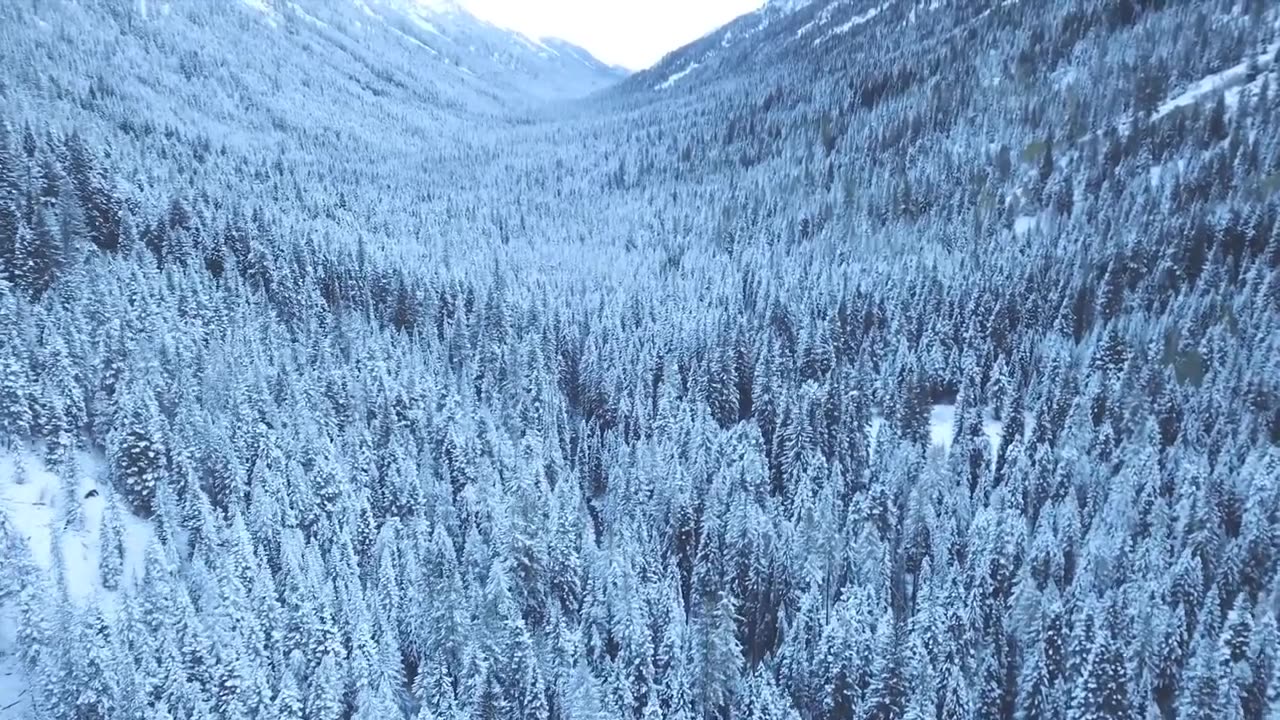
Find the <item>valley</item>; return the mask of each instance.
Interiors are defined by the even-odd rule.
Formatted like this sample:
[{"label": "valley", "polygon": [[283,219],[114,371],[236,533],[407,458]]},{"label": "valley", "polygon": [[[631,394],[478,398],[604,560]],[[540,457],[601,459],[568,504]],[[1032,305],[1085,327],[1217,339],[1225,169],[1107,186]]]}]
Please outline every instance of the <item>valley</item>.
[{"label": "valley", "polygon": [[1280,706],[1280,132],[1280,14],[1268,2],[1147,0],[1024,2],[777,0],[629,75],[562,41],[532,38],[483,22],[448,0],[233,0],[218,3],[39,0],[0,6],[0,612],[0,718],[422,719],[1209,718],[1272,719]]}]

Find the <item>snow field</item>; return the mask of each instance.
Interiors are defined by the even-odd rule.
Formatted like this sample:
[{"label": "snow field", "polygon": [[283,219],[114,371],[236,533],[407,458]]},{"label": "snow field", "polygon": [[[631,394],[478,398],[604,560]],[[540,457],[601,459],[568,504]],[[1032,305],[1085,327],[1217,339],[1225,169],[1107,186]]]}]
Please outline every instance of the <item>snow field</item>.
[{"label": "snow field", "polygon": [[[71,478],[67,481],[52,471],[30,450],[0,454],[0,534],[11,533],[21,541],[37,569],[49,573],[55,561],[55,550],[60,553],[67,594],[77,604],[99,603],[106,613],[116,612],[116,593],[102,588],[100,568],[102,526],[109,502],[116,503],[121,523],[124,564],[121,585],[132,585],[142,578],[146,548],[154,536],[151,524],[133,516],[118,502],[113,491],[105,485],[105,468],[102,459],[87,453],[78,453]],[[0,597],[0,720],[14,720],[28,716],[27,679],[16,654],[18,610],[15,597]],[[17,557],[0,557],[0,564],[7,566],[22,561]],[[0,543],[0,552],[8,552],[9,545]],[[74,488],[67,488],[65,482],[74,482]]]}]

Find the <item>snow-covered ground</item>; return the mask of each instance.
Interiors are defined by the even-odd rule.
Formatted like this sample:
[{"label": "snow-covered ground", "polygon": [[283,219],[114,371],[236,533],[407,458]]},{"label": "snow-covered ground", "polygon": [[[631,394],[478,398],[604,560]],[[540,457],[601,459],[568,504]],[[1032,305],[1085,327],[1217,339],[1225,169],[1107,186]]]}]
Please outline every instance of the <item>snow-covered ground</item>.
[{"label": "snow-covered ground", "polygon": [[[930,422],[930,439],[933,446],[940,447],[949,452],[953,440],[955,425],[955,405],[935,405],[931,407]],[[983,430],[990,443],[993,456],[999,447],[1003,436],[1003,423],[984,413]],[[881,415],[877,414],[872,417],[869,430],[871,448],[874,450],[875,442],[885,421]]]},{"label": "snow-covered ground", "polygon": [[[425,31],[443,38],[446,37],[438,28],[434,23],[430,22],[415,14],[410,16],[411,20],[421,29]],[[531,43],[522,35],[516,34],[516,38],[524,42],[537,52],[539,48]]]},{"label": "snow-covered ground", "polygon": [[[103,485],[104,469],[101,459],[84,453],[78,455],[75,492],[64,492],[63,481],[31,453],[0,457],[0,510],[6,514],[11,528],[26,540],[33,560],[39,567],[48,570],[53,562],[53,541],[59,541],[69,595],[74,601],[85,602],[104,593],[98,581],[100,534],[107,501],[115,494]],[[122,507],[117,506],[122,522],[126,552],[123,583],[141,578],[143,554],[151,536],[151,525],[135,517]],[[61,506],[73,499],[79,508],[68,509]],[[74,513],[63,510],[78,512],[79,518],[62,527]],[[19,478],[19,462],[25,477]]]},{"label": "snow-covered ground", "polygon": [[395,28],[391,28],[394,33],[412,44],[428,51],[435,55],[440,54],[435,49],[425,44],[416,38],[409,35]]},{"label": "snow-covered ground", "polygon": [[768,0],[765,5],[765,8],[779,11],[784,14],[795,12],[811,4],[814,0]]},{"label": "snow-covered ground", "polygon": [[833,2],[822,8],[815,19],[807,23],[798,30],[795,36],[798,39],[802,37],[815,27],[823,27],[827,25],[835,11],[845,3],[843,2]]},{"label": "snow-covered ground", "polygon": [[308,13],[299,5],[295,2],[289,2],[289,7],[300,17],[306,21],[318,27],[326,29],[330,29],[330,25]]},{"label": "snow-covered ground", "polygon": [[[930,431],[932,444],[943,448],[949,451],[954,434],[955,422],[955,405],[934,405],[931,410]],[[1003,436],[1003,422],[984,414],[983,423],[983,431],[991,445],[993,455],[998,449]]]},{"label": "snow-covered ground", "polygon": [[[130,514],[115,498],[111,489],[103,484],[105,475],[102,459],[86,453],[77,454],[75,476],[64,482],[75,482],[75,488],[67,488],[58,474],[50,471],[34,452],[0,454],[0,511],[5,526],[25,542],[31,559],[39,570],[48,572],[54,561],[54,542],[60,550],[68,595],[78,604],[99,603],[105,612],[115,612],[115,594],[102,588],[99,568],[102,525],[108,502],[115,502],[121,521],[124,560],[122,585],[134,585],[142,576],[145,551],[152,538],[151,524]],[[0,720],[15,720],[28,716],[25,673],[16,657],[17,609],[12,598],[0,598]],[[0,558],[0,562],[17,562],[17,558]]]},{"label": "snow-covered ground", "polygon": [[[28,681],[16,656],[12,652],[0,651],[0,718],[7,720],[20,720],[28,717],[30,713],[29,698],[27,694]],[[7,612],[0,616],[0,643],[8,643],[11,648],[13,642],[14,620]]]},{"label": "snow-covered ground", "polygon": [[263,0],[240,0],[247,6],[263,14],[270,26],[275,27],[278,25],[275,15],[275,10]]},{"label": "snow-covered ground", "polygon": [[1039,215],[1022,215],[1015,219],[1013,228],[1015,233],[1020,236],[1024,235],[1038,227],[1040,220]]},{"label": "snow-covered ground", "polygon": [[672,86],[700,66],[700,63],[695,62],[690,64],[683,69],[673,74],[657,86],[657,89],[666,89]]},{"label": "snow-covered ground", "polygon": [[[1155,118],[1161,117],[1182,107],[1194,104],[1219,91],[1226,91],[1228,101],[1236,102],[1247,77],[1249,63],[1246,61],[1220,72],[1208,76],[1190,85],[1177,95],[1166,100],[1156,111]],[[1277,51],[1280,51],[1280,41],[1271,44],[1262,54],[1253,58],[1254,66],[1260,71],[1269,70]]]},{"label": "snow-covered ground", "polygon": [[840,35],[846,34],[855,27],[868,22],[879,14],[889,6],[890,2],[886,2],[857,15],[856,15],[846,22],[835,28],[827,35],[814,42],[815,46],[820,45],[821,43]]}]

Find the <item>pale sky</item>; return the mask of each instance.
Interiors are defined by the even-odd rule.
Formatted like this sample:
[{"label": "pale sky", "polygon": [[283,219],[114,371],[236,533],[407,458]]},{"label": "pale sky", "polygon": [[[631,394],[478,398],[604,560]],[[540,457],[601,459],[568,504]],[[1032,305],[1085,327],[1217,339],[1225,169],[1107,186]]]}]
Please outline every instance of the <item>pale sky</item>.
[{"label": "pale sky", "polygon": [[636,70],[649,67],[667,53],[695,40],[736,17],[759,8],[764,0],[462,0],[462,4],[476,15],[493,23],[514,29],[534,37],[559,37],[585,48],[603,61]]}]

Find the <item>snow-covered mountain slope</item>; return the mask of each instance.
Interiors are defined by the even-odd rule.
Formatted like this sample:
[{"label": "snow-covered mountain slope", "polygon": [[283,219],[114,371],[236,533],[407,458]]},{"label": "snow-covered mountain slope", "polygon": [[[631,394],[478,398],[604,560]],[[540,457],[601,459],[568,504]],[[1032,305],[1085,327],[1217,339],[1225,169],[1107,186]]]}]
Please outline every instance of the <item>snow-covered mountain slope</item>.
[{"label": "snow-covered mountain slope", "polygon": [[[309,55],[312,63],[305,74],[322,73],[327,65],[355,61],[374,76],[411,75],[400,79],[422,92],[433,92],[466,100],[470,96],[543,99],[580,97],[619,81],[626,73],[596,60],[589,52],[563,41],[543,42],[481,20],[451,0],[227,0],[223,2],[124,2],[101,4],[79,0],[53,0],[49,2],[8,4],[0,12],[15,41],[56,40],[60,33],[82,34],[93,44],[99,34],[126,42],[137,36],[154,37],[161,49],[186,58],[175,58],[184,74],[204,73],[201,58],[216,58],[223,68],[260,62],[282,69]],[[110,66],[125,60],[119,53]],[[163,66],[154,68],[158,74],[169,69]]]},{"label": "snow-covered mountain slope", "polygon": [[787,53],[808,34],[810,43],[815,39],[842,34],[858,23],[858,19],[872,17],[884,3],[880,0],[771,0],[757,10],[742,16],[689,45],[672,52],[651,68],[636,75],[630,86],[663,89],[670,87],[669,80],[680,73],[699,67],[708,78],[716,77],[716,67],[726,74],[735,74],[749,68],[761,67]]},{"label": "snow-covered mountain slope", "polygon": [[[972,76],[986,91],[1001,96],[1000,83],[1026,85],[1028,75],[1071,79],[1061,89],[1079,93],[1079,81],[1089,72],[1080,65],[1101,40],[1129,33],[1132,25],[1151,16],[1120,2],[1085,14],[1075,11],[1044,15],[1038,5],[1017,0],[983,0],[961,3],[950,0],[770,0],[760,8],[671,53],[654,66],[631,76],[619,89],[631,92],[666,91],[678,85],[688,93],[718,83],[735,84],[749,77],[756,87],[771,82],[791,84],[793,91],[809,92],[813,83],[841,85],[851,102],[859,103],[862,86],[884,84],[874,95],[899,93],[917,78],[905,72],[892,83],[876,78],[879,73],[892,74],[895,66],[925,62],[938,53],[961,56],[963,63],[948,57],[948,72],[939,62],[932,77],[950,76],[953,82]],[[1156,118],[1213,95],[1206,93],[1224,82],[1237,85],[1247,72],[1255,91],[1280,45],[1280,28],[1275,28],[1275,14],[1254,16],[1255,11],[1236,8],[1208,14],[1211,23],[1246,24],[1261,40],[1224,58],[1207,53],[1195,58],[1156,56],[1150,64],[1133,66],[1156,77],[1152,85],[1161,88]],[[1183,22],[1203,23],[1204,9],[1183,8],[1169,14],[1185,14]],[[1125,58],[1122,44],[1117,42],[1107,50]],[[1003,45],[1015,51],[1015,63],[1010,63]],[[1173,92],[1170,87],[1186,83],[1186,92]],[[1112,103],[1107,110],[1119,113],[1125,108]],[[1051,48],[1045,52],[1036,51],[1037,44]],[[867,72],[868,60],[876,71]],[[1023,86],[1025,94],[1038,93]],[[1266,3],[1245,3],[1250,8]]]},{"label": "snow-covered mountain slope", "polygon": [[52,471],[30,448],[0,453],[0,719],[29,718],[30,681],[21,664],[22,642],[17,633],[24,611],[30,612],[32,602],[39,603],[43,612],[58,613],[57,603],[61,597],[80,608],[93,607],[110,616],[118,612],[117,595],[119,588],[135,586],[142,578],[144,556],[153,534],[152,526],[129,513],[105,480],[102,459],[88,453],[77,453],[74,462],[59,472]]},{"label": "snow-covered mountain slope", "polygon": [[[362,24],[358,17],[344,17],[347,28],[355,32],[387,30],[394,36],[431,56],[431,60],[494,84],[536,97],[570,97],[583,95],[610,85],[625,76],[626,71],[601,62],[584,49],[562,40],[535,39],[479,19],[451,0],[348,0],[368,19]],[[350,10],[338,1],[323,3],[334,15],[350,16]],[[299,4],[289,3],[289,8],[296,12],[302,11]]]}]

